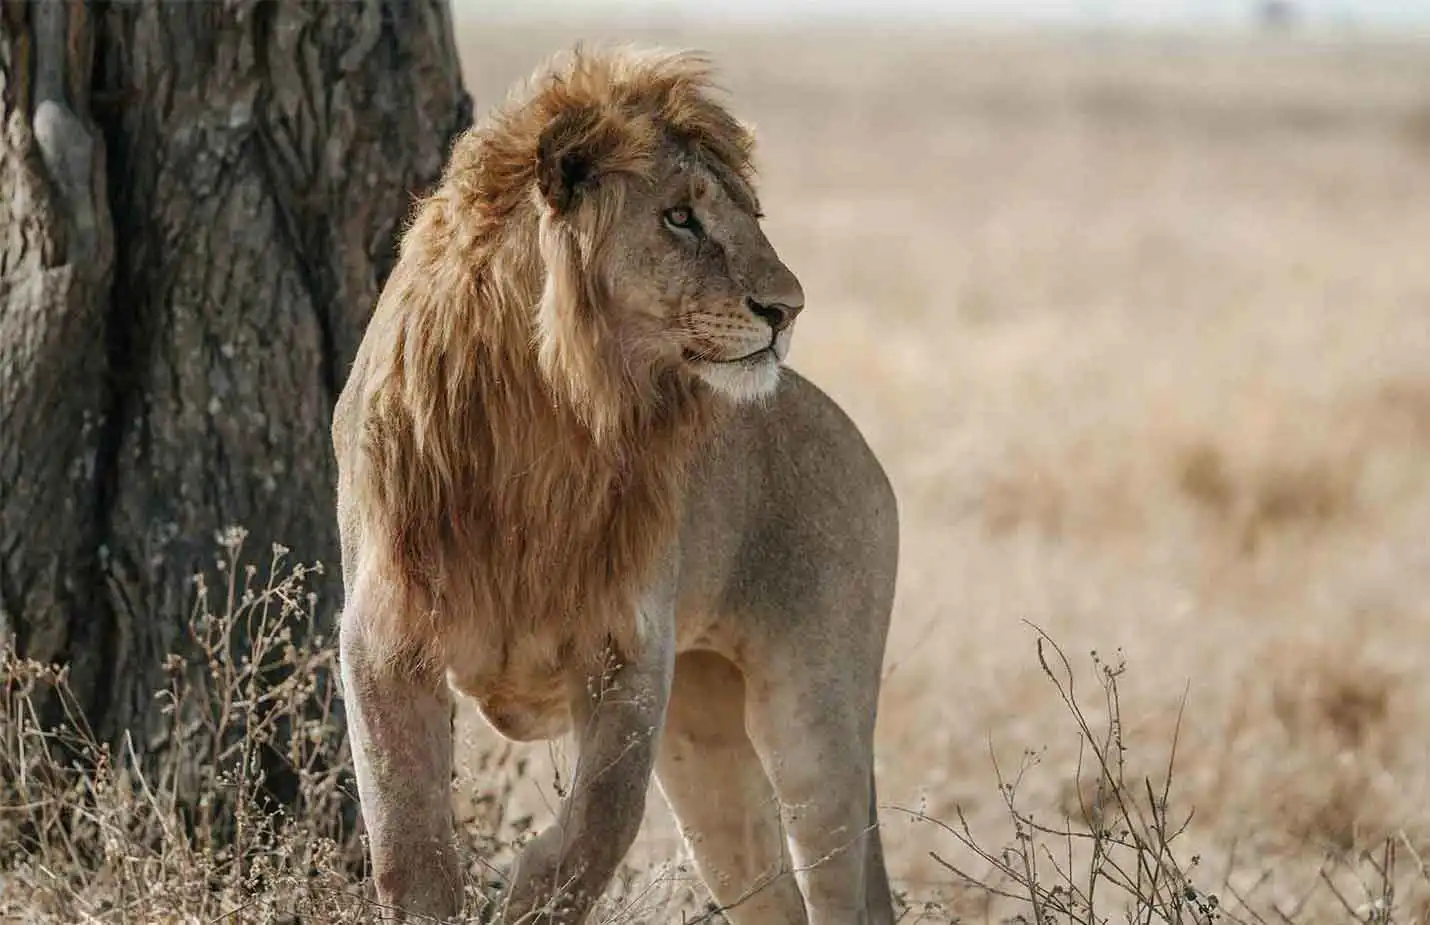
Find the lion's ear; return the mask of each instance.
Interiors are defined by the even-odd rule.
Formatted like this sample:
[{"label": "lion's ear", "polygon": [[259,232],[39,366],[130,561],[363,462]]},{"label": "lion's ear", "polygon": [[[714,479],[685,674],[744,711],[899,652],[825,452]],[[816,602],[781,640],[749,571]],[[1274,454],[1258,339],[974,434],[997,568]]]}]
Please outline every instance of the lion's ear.
[{"label": "lion's ear", "polygon": [[549,207],[557,214],[567,213],[582,192],[595,185],[599,175],[598,160],[603,152],[599,113],[593,109],[581,108],[564,111],[555,117],[543,131],[538,141],[536,179],[538,190]]},{"label": "lion's ear", "polygon": [[537,148],[536,185],[541,196],[556,215],[564,214],[608,178],[619,175],[638,174],[648,167],[650,151],[657,133],[655,123],[649,117],[635,117],[612,106],[577,106],[563,110],[552,119],[540,135]]}]

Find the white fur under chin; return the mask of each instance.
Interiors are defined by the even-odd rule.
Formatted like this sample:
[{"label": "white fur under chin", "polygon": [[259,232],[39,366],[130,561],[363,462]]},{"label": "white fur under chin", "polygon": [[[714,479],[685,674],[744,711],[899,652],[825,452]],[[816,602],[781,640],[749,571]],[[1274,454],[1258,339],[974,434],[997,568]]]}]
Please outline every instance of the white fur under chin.
[{"label": "white fur under chin", "polygon": [[760,361],[751,363],[701,363],[696,366],[697,375],[715,390],[738,402],[753,401],[773,394],[778,384],[782,364],[773,356],[768,356]]}]

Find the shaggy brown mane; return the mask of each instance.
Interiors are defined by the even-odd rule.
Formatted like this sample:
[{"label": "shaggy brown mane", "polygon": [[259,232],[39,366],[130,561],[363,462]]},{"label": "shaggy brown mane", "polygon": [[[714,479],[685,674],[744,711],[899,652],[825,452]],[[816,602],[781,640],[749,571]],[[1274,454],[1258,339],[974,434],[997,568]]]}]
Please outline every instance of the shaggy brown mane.
[{"label": "shaggy brown mane", "polygon": [[357,428],[335,436],[339,451],[354,461],[348,489],[362,523],[359,547],[397,594],[371,632],[390,658],[445,668],[459,646],[480,645],[504,660],[519,646],[523,660],[556,665],[596,655],[608,645],[627,653],[635,642],[634,595],[678,527],[680,485],[688,458],[715,411],[708,389],[677,373],[642,374],[617,357],[600,282],[591,269],[614,232],[624,182],[651,174],[662,145],[672,143],[707,165],[754,209],[750,133],[710,97],[708,65],[697,55],[624,51],[590,53],[579,50],[537,78],[524,96],[511,101],[457,140],[440,185],[417,209],[354,366]]}]

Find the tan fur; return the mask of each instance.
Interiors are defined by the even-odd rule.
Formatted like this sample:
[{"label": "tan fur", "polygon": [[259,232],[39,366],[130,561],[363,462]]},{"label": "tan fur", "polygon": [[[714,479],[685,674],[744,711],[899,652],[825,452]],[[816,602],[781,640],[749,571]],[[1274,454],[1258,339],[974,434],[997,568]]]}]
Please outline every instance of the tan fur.
[{"label": "tan fur", "polygon": [[[892,914],[872,808],[872,731],[897,551],[897,521],[888,482],[852,424],[813,385],[779,372],[804,295],[759,228],[750,135],[713,97],[704,60],[686,53],[577,51],[457,141],[439,188],[418,207],[333,416],[346,599],[341,636],[347,720],[380,899],[412,913],[451,915],[462,895],[445,797],[451,761],[448,684],[471,696],[496,729],[515,739],[547,738],[577,729],[581,763],[556,823],[522,852],[508,895],[511,916],[527,915],[558,894],[566,904],[545,921],[581,922],[640,826],[647,784],[655,768],[718,898],[735,896],[783,868],[780,883],[730,915],[736,921],[889,922]],[[719,792],[735,802],[713,817],[698,795]],[[795,887],[790,861],[808,866]]]}]

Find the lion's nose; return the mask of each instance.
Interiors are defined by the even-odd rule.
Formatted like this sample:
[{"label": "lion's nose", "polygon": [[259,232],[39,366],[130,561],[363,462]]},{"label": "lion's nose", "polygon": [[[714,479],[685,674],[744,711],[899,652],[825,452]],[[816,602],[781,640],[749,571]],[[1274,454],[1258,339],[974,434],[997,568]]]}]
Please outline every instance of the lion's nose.
[{"label": "lion's nose", "polygon": [[776,333],[782,331],[792,323],[803,308],[803,301],[774,302],[766,304],[747,297],[745,301],[751,312],[766,321]]}]

